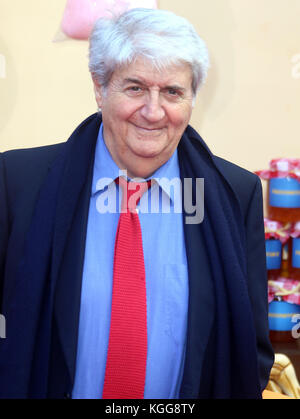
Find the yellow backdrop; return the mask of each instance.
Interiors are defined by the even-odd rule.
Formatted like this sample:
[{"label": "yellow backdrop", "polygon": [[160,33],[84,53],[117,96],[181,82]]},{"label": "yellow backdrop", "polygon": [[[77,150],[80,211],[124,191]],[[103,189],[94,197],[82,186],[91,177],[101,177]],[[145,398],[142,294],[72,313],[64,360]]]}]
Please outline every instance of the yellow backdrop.
[{"label": "yellow backdrop", "polygon": [[[300,27],[299,23],[300,9],[300,0],[167,0],[158,0],[160,9],[168,9],[188,18],[207,42],[211,56],[212,67],[206,84],[200,92],[192,118],[192,124],[201,134],[214,152],[252,171],[268,167],[269,159],[279,157],[300,157]],[[88,42],[69,40],[62,42],[52,42],[58,31],[66,0],[0,0],[0,151],[54,143],[66,140],[72,131],[85,117],[96,111],[92,85],[87,67]]]}]

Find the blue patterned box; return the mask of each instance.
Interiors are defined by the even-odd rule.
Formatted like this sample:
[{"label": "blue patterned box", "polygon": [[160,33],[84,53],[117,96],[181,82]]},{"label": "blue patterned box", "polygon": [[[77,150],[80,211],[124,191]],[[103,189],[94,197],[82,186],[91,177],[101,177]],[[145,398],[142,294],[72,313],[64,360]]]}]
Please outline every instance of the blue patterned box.
[{"label": "blue patterned box", "polygon": [[272,301],[269,305],[269,329],[275,331],[290,331],[296,323],[292,321],[293,316],[300,313],[300,305],[294,304],[289,303],[284,301]]}]

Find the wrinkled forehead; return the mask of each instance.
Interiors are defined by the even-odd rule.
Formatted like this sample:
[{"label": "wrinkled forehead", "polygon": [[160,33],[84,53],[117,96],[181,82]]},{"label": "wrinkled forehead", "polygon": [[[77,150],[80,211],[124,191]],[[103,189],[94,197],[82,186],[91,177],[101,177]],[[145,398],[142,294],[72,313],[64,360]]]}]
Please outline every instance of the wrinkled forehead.
[{"label": "wrinkled forehead", "polygon": [[110,81],[114,83],[126,83],[132,81],[138,81],[148,86],[152,86],[154,85],[162,87],[169,85],[172,86],[179,86],[184,89],[192,91],[192,70],[189,64],[180,62],[176,63],[168,63],[165,65],[158,66],[155,62],[142,58],[138,58],[129,63],[117,66],[113,72]]}]

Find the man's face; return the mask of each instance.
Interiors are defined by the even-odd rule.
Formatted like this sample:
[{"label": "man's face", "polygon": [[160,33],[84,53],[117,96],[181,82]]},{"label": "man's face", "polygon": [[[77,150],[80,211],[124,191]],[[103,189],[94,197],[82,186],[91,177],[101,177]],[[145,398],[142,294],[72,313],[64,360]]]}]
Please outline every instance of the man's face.
[{"label": "man's face", "polygon": [[158,71],[142,60],[137,60],[131,65],[117,69],[113,74],[111,79],[105,90],[94,80],[97,104],[102,110],[104,137],[105,142],[114,160],[120,169],[126,169],[130,177],[148,177],[168,160],[174,152],[191,117],[193,99],[192,88],[192,73],[189,65],[171,66],[164,70]]}]

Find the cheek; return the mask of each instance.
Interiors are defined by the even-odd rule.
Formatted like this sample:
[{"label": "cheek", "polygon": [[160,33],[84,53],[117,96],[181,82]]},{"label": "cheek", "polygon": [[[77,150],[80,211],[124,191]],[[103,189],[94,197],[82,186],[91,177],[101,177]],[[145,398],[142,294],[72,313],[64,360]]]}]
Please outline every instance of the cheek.
[{"label": "cheek", "polygon": [[169,113],[169,119],[173,128],[173,129],[180,128],[187,125],[190,119],[191,115],[191,109],[187,108],[189,109],[181,109],[173,110],[173,111]]},{"label": "cheek", "polygon": [[128,116],[125,108],[121,106],[109,106],[111,107],[102,108],[102,112],[103,118],[104,123],[109,126],[112,131],[119,131],[124,130]]},{"label": "cheek", "polygon": [[[107,96],[103,98],[102,105],[102,114],[105,114],[107,120],[109,119],[117,124],[123,123],[133,114],[136,109],[133,103],[123,98],[122,95],[116,94],[112,94],[108,92],[107,94],[112,96]],[[113,127],[117,129],[117,126]]]},{"label": "cheek", "polygon": [[128,106],[128,104],[122,104],[118,106],[118,110],[116,113],[113,109],[110,111],[114,113],[114,117],[115,129],[120,129],[125,130],[123,129],[128,129],[130,122],[135,120],[137,115],[136,108],[132,107],[133,106]]}]

